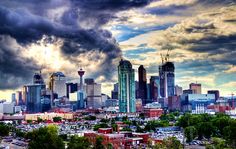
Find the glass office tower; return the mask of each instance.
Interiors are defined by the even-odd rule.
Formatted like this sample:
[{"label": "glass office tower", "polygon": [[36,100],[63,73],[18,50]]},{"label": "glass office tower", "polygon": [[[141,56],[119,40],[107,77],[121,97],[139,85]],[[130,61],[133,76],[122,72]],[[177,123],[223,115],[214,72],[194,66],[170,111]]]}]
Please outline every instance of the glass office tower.
[{"label": "glass office tower", "polygon": [[160,84],[160,93],[161,97],[165,97],[166,98],[172,96],[176,95],[175,94],[175,68],[174,63],[170,62],[167,62],[165,63],[159,67]]},{"label": "glass office tower", "polygon": [[118,74],[119,94],[118,92],[119,100],[119,108],[120,112],[125,113],[129,113],[136,112],[136,107],[135,102],[136,104],[135,93],[135,84],[134,69],[132,69],[132,65],[129,61],[125,60],[121,60],[118,67]]}]

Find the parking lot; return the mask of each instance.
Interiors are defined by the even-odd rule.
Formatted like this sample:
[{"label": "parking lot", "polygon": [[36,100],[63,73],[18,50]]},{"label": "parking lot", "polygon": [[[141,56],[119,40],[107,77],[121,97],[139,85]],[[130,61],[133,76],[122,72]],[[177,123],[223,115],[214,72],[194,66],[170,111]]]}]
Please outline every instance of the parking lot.
[{"label": "parking lot", "polygon": [[29,141],[22,138],[14,138],[10,136],[8,137],[4,137],[1,143],[0,147],[3,149],[26,149],[28,145],[28,142],[26,141]]}]

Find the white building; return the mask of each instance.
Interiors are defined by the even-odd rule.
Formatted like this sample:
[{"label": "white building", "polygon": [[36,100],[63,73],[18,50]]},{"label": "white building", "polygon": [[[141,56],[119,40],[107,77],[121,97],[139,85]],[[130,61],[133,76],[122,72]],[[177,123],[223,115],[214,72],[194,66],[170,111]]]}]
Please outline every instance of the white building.
[{"label": "white building", "polygon": [[9,114],[13,114],[14,112],[14,103],[6,102],[2,103],[0,103],[0,113]]}]

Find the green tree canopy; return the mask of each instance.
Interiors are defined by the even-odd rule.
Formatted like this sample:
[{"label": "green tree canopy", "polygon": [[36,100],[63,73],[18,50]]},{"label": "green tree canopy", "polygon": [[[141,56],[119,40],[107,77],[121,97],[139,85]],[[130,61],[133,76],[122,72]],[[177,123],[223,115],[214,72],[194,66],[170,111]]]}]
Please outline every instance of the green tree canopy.
[{"label": "green tree canopy", "polygon": [[91,147],[91,145],[88,139],[89,138],[84,137],[72,136],[70,140],[68,145],[68,149],[90,149]]},{"label": "green tree canopy", "polygon": [[102,143],[103,141],[103,137],[99,136],[96,138],[96,142],[94,146],[94,149],[105,149],[105,147]]},{"label": "green tree canopy", "polygon": [[63,119],[61,117],[53,117],[53,122],[59,122]]},{"label": "green tree canopy", "polygon": [[102,124],[98,124],[94,126],[93,130],[96,131],[100,128],[109,128],[108,124],[104,123],[100,123]]},{"label": "green tree canopy", "polygon": [[10,127],[3,123],[0,123],[0,136],[8,136],[9,135]]},{"label": "green tree canopy", "polygon": [[223,129],[224,135],[224,137],[229,145],[233,148],[236,148],[236,120],[232,120],[229,122],[229,126],[228,126]]},{"label": "green tree canopy", "polygon": [[56,127],[54,126],[49,126],[47,127],[42,127],[26,134],[26,138],[31,139],[31,140],[28,147],[30,149],[64,149],[65,147],[65,146],[62,139],[58,136]]},{"label": "green tree canopy", "polygon": [[185,141],[190,142],[193,140],[197,137],[197,129],[193,126],[189,126],[184,129],[184,133],[186,137],[187,140]]},{"label": "green tree canopy", "polygon": [[165,138],[161,144],[157,144],[152,148],[157,149],[179,149],[183,148],[180,141],[175,137],[168,137],[166,140]]}]

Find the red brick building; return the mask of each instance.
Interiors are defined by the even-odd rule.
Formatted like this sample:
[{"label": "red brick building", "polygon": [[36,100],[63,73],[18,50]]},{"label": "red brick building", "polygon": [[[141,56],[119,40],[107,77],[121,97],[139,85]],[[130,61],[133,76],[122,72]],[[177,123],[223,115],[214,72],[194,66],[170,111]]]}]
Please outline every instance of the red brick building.
[{"label": "red brick building", "polygon": [[105,134],[93,132],[88,132],[90,133],[85,133],[84,136],[89,139],[89,141],[93,144],[97,143],[96,142],[96,138],[99,136],[101,136],[103,138],[103,142],[101,143],[105,146],[108,146],[108,144],[112,144],[114,149],[120,149],[123,145],[124,147],[125,142],[125,138],[123,134]]},{"label": "red brick building", "polygon": [[98,133],[107,134],[111,134],[113,132],[112,128],[99,128],[98,131]]},{"label": "red brick building", "polygon": [[146,117],[150,118],[155,117],[159,117],[163,114],[163,110],[161,109],[146,108],[145,108],[144,111],[145,118]]}]

